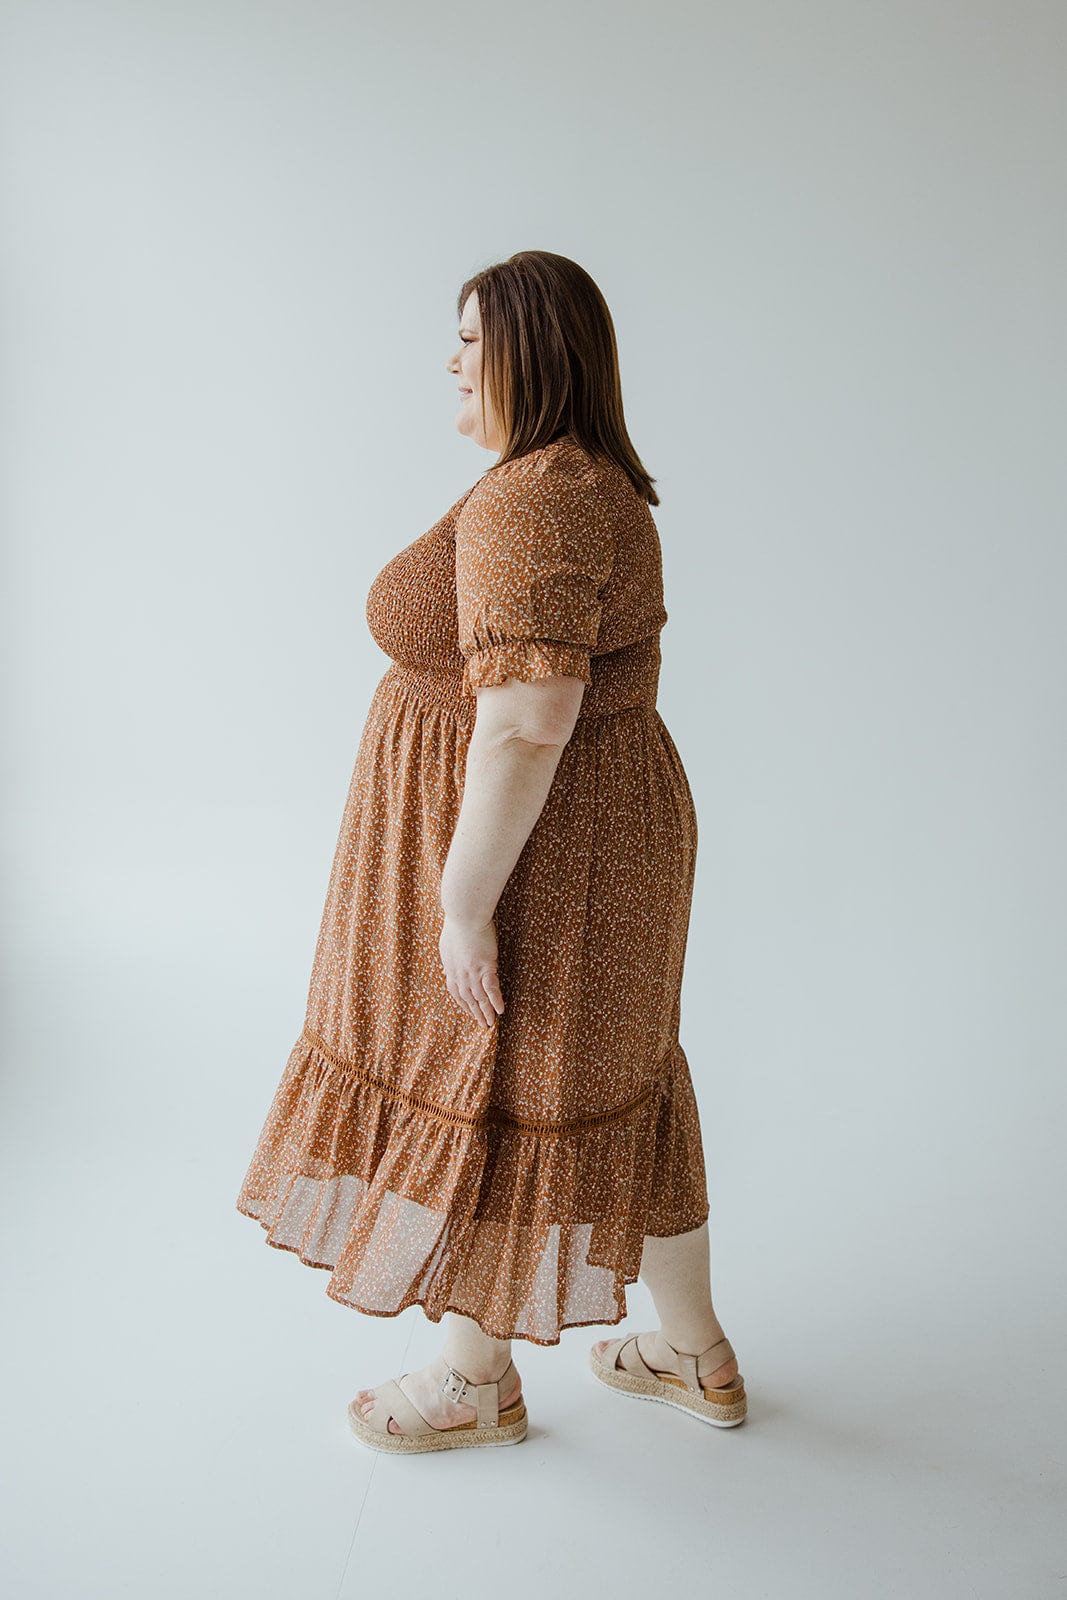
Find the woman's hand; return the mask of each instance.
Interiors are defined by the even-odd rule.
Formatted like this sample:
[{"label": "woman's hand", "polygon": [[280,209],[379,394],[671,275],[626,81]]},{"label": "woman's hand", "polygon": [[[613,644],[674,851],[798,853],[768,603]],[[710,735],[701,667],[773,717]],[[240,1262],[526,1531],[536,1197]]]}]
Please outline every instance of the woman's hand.
[{"label": "woman's hand", "polygon": [[446,914],[439,947],[449,993],[473,1018],[488,1028],[494,1025],[496,1013],[503,1013],[504,1005],[497,974],[498,942],[493,919],[481,926],[465,924]]}]

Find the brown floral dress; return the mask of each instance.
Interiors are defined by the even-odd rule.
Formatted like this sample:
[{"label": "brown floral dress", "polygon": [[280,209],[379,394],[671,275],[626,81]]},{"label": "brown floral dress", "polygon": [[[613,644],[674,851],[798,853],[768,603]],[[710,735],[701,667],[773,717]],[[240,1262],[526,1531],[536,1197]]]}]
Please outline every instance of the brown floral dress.
[{"label": "brown floral dress", "polygon": [[[679,1033],[680,995],[697,849],[697,819],[683,764],[656,707],[664,610],[660,542],[650,509],[617,465],[594,460],[566,436],[487,472],[425,533],[395,556],[374,580],[366,607],[371,634],[392,660],[373,695],[347,796],[312,970],[306,1017],[263,1126],[236,1205],[266,1229],[266,1241],[330,1272],[327,1295],[368,1314],[391,1316],[417,1302],[434,1322],[450,1309],[474,1318],[488,1335],[556,1345],[562,1328],[617,1323],[626,1315],[625,1285],[637,1280],[644,1235],[688,1232],[709,1214],[698,1109]],[[459,811],[478,686],[556,674],[576,676],[589,686],[545,803],[495,909],[504,1012],[486,1029],[448,995],[439,953],[441,876]]]}]

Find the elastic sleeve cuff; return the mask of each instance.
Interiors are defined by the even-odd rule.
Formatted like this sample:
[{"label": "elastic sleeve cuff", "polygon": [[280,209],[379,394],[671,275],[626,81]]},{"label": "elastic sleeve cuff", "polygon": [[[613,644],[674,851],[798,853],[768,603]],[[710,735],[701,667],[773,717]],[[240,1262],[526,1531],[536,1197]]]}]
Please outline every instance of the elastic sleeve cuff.
[{"label": "elastic sleeve cuff", "polygon": [[478,687],[501,684],[509,677],[530,681],[557,675],[579,678],[587,685],[592,683],[589,649],[548,640],[518,640],[500,644],[492,644],[473,652],[464,662],[464,688],[471,693]]}]

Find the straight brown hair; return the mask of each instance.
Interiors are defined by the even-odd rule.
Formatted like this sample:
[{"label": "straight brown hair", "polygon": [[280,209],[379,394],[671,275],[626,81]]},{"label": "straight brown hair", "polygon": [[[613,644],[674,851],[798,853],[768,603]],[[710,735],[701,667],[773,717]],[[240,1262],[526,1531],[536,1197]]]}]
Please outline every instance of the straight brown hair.
[{"label": "straight brown hair", "polygon": [[462,285],[456,304],[460,319],[469,294],[477,294],[483,345],[481,400],[484,414],[486,384],[506,439],[496,467],[569,433],[591,457],[612,460],[626,473],[641,498],[654,507],[660,503],[652,479],[638,457],[625,425],[615,328],[606,300],[592,277],[572,259],[548,251],[521,251],[476,273]]}]

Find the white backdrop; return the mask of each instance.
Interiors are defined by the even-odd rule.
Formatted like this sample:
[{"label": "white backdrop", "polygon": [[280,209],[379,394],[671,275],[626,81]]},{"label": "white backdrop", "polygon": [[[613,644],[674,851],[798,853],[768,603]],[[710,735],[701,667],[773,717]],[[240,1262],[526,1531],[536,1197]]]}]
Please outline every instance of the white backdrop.
[{"label": "white backdrop", "polygon": [[[1052,1526],[1063,1433],[1065,959],[1064,6],[1030,0],[493,6],[209,0],[28,0],[2,7],[6,845],[4,1146],[9,1504],[5,1587],[22,1597],[406,1595],[428,1581],[444,1594],[646,1593],[659,1573],[739,1599],[1058,1595]],[[681,1024],[706,1131],[716,1304],[751,1390],[746,1427],[721,1435],[665,1409],[625,1406],[591,1380],[585,1348],[605,1330],[570,1330],[554,1350],[515,1342],[532,1425],[523,1450],[388,1460],[347,1438],[343,1410],[355,1389],[429,1360],[441,1337],[416,1308],[393,1320],[362,1317],[325,1298],[324,1276],[271,1249],[233,1200],[302,1017],[322,900],[362,721],[386,661],[365,629],[365,592],[389,557],[428,527],[494,459],[454,431],[455,294],[468,274],[526,247],[570,254],[596,277],[615,315],[630,432],[659,489],[667,610],[659,707],[686,763],[700,818],[700,854]],[[622,1332],[655,1325],[641,1284]]]}]

